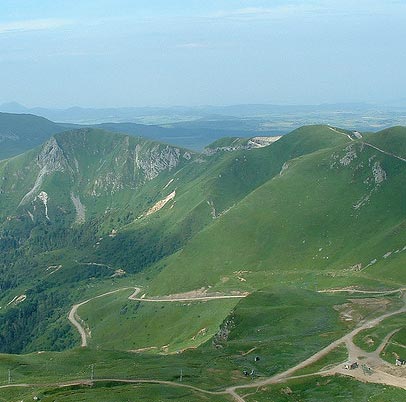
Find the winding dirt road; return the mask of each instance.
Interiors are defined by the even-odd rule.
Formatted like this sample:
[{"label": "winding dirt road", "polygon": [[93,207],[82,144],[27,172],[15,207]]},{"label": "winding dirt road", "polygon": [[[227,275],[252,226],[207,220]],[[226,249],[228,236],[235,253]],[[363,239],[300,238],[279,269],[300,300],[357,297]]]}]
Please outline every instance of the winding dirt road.
[{"label": "winding dirt road", "polygon": [[[222,395],[231,397],[238,402],[246,402],[244,396],[240,396],[236,391],[240,390],[257,388],[286,381],[290,379],[307,377],[319,375],[328,376],[339,374],[349,376],[361,381],[388,385],[401,388],[406,390],[406,383],[405,378],[391,374],[382,370],[382,366],[393,367],[380,358],[380,354],[389,340],[397,330],[393,331],[386,336],[383,341],[374,352],[369,353],[362,350],[353,343],[353,337],[363,330],[375,327],[385,319],[395,315],[406,313],[406,297],[405,288],[397,289],[403,300],[403,306],[397,310],[383,314],[373,319],[361,322],[359,326],[347,334],[333,342],[315,354],[286,371],[265,379],[242,385],[228,387],[222,391],[209,391],[190,385],[168,381],[137,379],[116,379],[108,378],[93,380],[80,380],[67,382],[40,384],[11,384],[0,386],[0,388],[15,387],[59,387],[71,385],[91,384],[93,382],[99,382],[108,381],[120,383],[141,383],[160,384],[170,386],[186,388],[210,395]],[[328,370],[323,370],[309,374],[294,376],[295,372],[307,366],[316,362],[341,344],[345,344],[347,348],[349,361],[356,361],[361,359],[366,370],[357,369],[353,370],[347,370],[340,364]],[[82,338],[82,346],[87,346],[87,332],[77,320],[77,309],[92,300],[124,290],[135,289],[132,300],[149,301],[157,302],[162,301],[186,301],[186,300],[164,298],[164,300],[155,299],[147,300],[136,297],[141,289],[132,287],[133,288],[122,288],[99,295],[74,305],[69,314],[69,320],[78,330]],[[208,299],[238,297],[234,295],[230,296],[208,296]],[[198,298],[188,298],[187,301],[201,300]],[[369,291],[357,291],[361,293],[369,293]],[[348,288],[348,292],[354,291]],[[254,392],[246,395],[256,394]]]},{"label": "winding dirt road", "polygon": [[93,383],[104,382],[110,382],[128,384],[137,384],[141,383],[150,384],[158,384],[177,387],[185,388],[189,389],[206,394],[213,395],[231,395],[226,391],[211,391],[199,388],[191,385],[161,380],[137,379],[126,379],[106,378],[101,379],[87,380],[75,380],[63,382],[50,383],[36,384],[28,384],[28,383],[1,385],[0,388],[15,388],[38,387],[65,387],[79,385],[87,385],[91,386]]},{"label": "winding dirt road", "polygon": [[75,326],[79,333],[81,337],[81,346],[86,348],[87,344],[87,339],[91,334],[90,330],[86,330],[82,321],[77,313],[78,308],[91,301],[95,299],[119,292],[119,291],[131,289],[135,289],[133,295],[137,294],[140,290],[139,288],[129,287],[126,288],[122,288],[107,292],[102,294],[86,300],[77,304],[73,305],[68,315],[68,320]]},{"label": "winding dirt road", "polygon": [[185,296],[173,295],[151,298],[142,298],[137,297],[141,289],[137,287],[125,287],[110,291],[88,299],[77,304],[73,305],[68,315],[68,319],[75,327],[78,331],[81,337],[81,347],[87,347],[88,343],[88,339],[91,335],[91,332],[89,328],[85,328],[85,324],[80,318],[77,312],[78,308],[91,301],[100,298],[116,293],[120,291],[134,289],[134,291],[128,298],[129,300],[145,302],[182,302],[205,301],[238,298],[243,298],[249,295],[247,292],[238,294],[226,295],[195,295]]},{"label": "winding dirt road", "polygon": [[[237,395],[239,399],[235,399],[240,402],[245,400],[236,393],[237,390],[255,388],[277,383],[293,378],[292,374],[300,369],[316,362],[341,344],[345,344],[349,352],[349,361],[355,361],[366,358],[370,355],[370,359],[362,362],[369,365],[378,366],[372,362],[382,364],[383,360],[379,358],[379,354],[393,333],[387,335],[382,345],[373,354],[368,354],[357,347],[353,342],[354,336],[366,329],[373,328],[385,319],[395,315],[406,313],[406,294],[401,288],[400,292],[403,299],[403,306],[399,309],[395,311],[386,313],[373,319],[363,322],[356,328],[349,333],[333,342],[312,356],[293,367],[283,372],[269,378],[262,380],[253,382],[252,384],[228,387],[226,390],[233,396]],[[363,376],[359,370],[345,370],[341,364],[329,370],[316,372],[312,375],[330,375],[339,374],[351,376],[359,380],[389,385],[401,388],[406,389],[406,382],[405,378],[392,375],[378,370],[372,374]]]}]

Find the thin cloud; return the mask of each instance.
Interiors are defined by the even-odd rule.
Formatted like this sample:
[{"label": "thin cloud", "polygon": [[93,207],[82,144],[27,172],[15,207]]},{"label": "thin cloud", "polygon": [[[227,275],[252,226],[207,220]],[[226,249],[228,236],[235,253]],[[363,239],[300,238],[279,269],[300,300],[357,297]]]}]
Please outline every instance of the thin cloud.
[{"label": "thin cloud", "polygon": [[308,16],[356,16],[387,15],[395,15],[406,11],[406,3],[403,1],[394,0],[383,3],[381,0],[358,0],[355,4],[353,0],[318,0],[310,1],[297,1],[282,5],[277,5],[265,7],[248,7],[229,10],[221,10],[211,16],[211,18],[218,19],[245,21],[277,19]]},{"label": "thin cloud", "polygon": [[204,43],[192,42],[191,43],[187,43],[176,45],[176,48],[193,49],[203,48],[207,48],[208,46],[208,45]]},{"label": "thin cloud", "polygon": [[234,19],[245,20],[277,18],[300,14],[307,13],[313,13],[321,10],[317,5],[305,4],[286,4],[288,5],[283,5],[271,7],[248,7],[225,11],[220,11],[214,14],[212,17],[222,19]]},{"label": "thin cloud", "polygon": [[57,29],[72,24],[72,21],[68,20],[60,19],[38,19],[36,20],[32,20],[16,21],[4,23],[0,23],[0,34],[35,31],[50,30]]}]

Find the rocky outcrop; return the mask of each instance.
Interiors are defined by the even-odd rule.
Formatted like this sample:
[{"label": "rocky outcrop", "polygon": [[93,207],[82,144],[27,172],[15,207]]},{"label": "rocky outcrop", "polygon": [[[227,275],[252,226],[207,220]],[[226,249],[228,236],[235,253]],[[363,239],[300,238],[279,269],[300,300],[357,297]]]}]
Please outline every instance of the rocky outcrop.
[{"label": "rocky outcrop", "polygon": [[204,155],[210,156],[217,153],[222,151],[225,152],[231,152],[241,150],[247,150],[265,147],[270,145],[275,142],[281,138],[281,136],[268,137],[262,136],[264,137],[253,137],[249,139],[244,142],[240,137],[235,140],[231,144],[224,146],[207,146],[203,152]]},{"label": "rocky outcrop", "polygon": [[[168,170],[169,171],[178,166],[181,156],[181,152],[179,148],[168,146],[164,146],[157,144],[148,149],[146,149],[139,144],[136,145],[135,152],[135,164],[137,168],[142,170],[146,180],[151,180],[158,176],[161,171]],[[190,159],[190,153],[184,154],[185,159]]]},{"label": "rocky outcrop", "polygon": [[36,163],[39,168],[39,172],[36,178],[34,185],[24,196],[21,200],[19,206],[27,203],[35,197],[46,176],[56,172],[63,172],[72,170],[69,165],[62,150],[53,136],[43,146],[36,159]]},{"label": "rocky outcrop", "polygon": [[275,142],[281,138],[281,136],[271,136],[273,137],[267,136],[259,136],[249,139],[249,140],[247,144],[250,148],[261,148],[269,145]]},{"label": "rocky outcrop", "polygon": [[116,156],[113,163],[109,165],[102,164],[98,169],[98,173],[89,192],[93,196],[98,196],[106,192],[114,193],[122,190],[126,188],[136,189],[144,183],[154,179],[161,173],[165,171],[169,172],[176,168],[182,163],[186,163],[193,158],[193,154],[172,146],[148,142],[143,140],[136,144],[127,138],[122,144],[122,149],[119,155]]}]

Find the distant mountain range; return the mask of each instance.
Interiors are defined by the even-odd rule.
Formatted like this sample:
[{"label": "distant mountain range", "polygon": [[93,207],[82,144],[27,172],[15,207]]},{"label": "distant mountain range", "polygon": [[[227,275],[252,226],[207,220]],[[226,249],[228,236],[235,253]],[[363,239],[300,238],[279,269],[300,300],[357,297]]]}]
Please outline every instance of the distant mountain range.
[{"label": "distant mountain range", "polygon": [[[135,136],[144,137],[162,142],[187,148],[198,151],[217,139],[224,137],[252,137],[256,135],[267,136],[277,135],[277,132],[270,130],[259,130],[247,124],[241,124],[237,121],[229,124],[199,124],[192,122],[184,126],[180,124],[164,127],[156,125],[149,125],[134,123],[104,123],[89,126],[107,130],[111,132],[125,133]],[[30,114],[4,113],[0,112],[0,159],[14,156],[41,144],[52,135],[58,133],[76,128],[84,127],[90,125],[81,125],[66,123],[55,123],[45,118]]]},{"label": "distant mountain range", "polygon": [[[257,104],[221,106],[206,106],[186,107],[182,106],[166,107],[85,108],[73,107],[65,109],[27,108],[17,103],[7,103],[0,106],[0,112],[31,114],[41,116],[65,126],[73,124],[88,126],[103,124],[111,131],[123,131],[131,134],[147,136],[151,138],[198,150],[216,139],[226,136],[235,136],[250,137],[256,135],[278,135],[285,134],[303,125],[326,124],[351,130],[368,131],[378,131],[395,125],[406,125],[406,105],[401,98],[385,105],[378,105],[363,103],[346,103],[311,105],[279,105]],[[177,130],[164,132],[163,128]],[[120,122],[121,126],[112,125]]]},{"label": "distant mountain range", "polygon": [[0,105],[0,112],[17,113],[28,113],[42,116],[54,121],[82,124],[93,124],[111,122],[133,122],[140,118],[165,116],[168,119],[178,118],[179,121],[184,120],[203,118],[227,118],[257,117],[278,113],[329,112],[345,112],[364,111],[385,108],[382,106],[378,106],[365,103],[346,103],[311,105],[283,105],[261,104],[249,104],[222,106],[215,106],[205,105],[193,107],[178,106],[166,107],[128,107],[106,108],[86,108],[75,106],[64,109],[53,109],[38,107],[28,108],[16,102],[10,102]]}]

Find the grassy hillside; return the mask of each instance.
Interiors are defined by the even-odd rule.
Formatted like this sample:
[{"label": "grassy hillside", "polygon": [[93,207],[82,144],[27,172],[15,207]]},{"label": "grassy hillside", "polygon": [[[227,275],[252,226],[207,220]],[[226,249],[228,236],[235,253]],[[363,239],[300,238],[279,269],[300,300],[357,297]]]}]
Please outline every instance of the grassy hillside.
[{"label": "grassy hillside", "polygon": [[[201,155],[174,174],[167,178],[169,185],[163,181],[157,186],[155,181],[152,196],[154,201],[162,199],[172,191],[176,190],[176,196],[169,208],[164,208],[155,214],[129,224],[113,239],[105,237],[96,251],[97,260],[113,264],[118,262],[130,270],[139,265],[146,266],[141,260],[151,248],[158,259],[170,254],[179,249],[197,233],[202,229],[218,220],[221,216],[252,191],[270,179],[278,175],[287,161],[322,148],[347,143],[350,139],[331,130],[326,126],[309,126],[292,132],[271,145],[263,148],[247,150],[243,149],[232,152],[220,151],[210,155]],[[128,249],[127,253],[123,254],[123,248]]]},{"label": "grassy hillside", "polygon": [[[37,344],[36,337],[46,329],[47,337],[40,336],[42,348],[49,348],[56,335],[52,322],[59,320],[72,299],[66,296],[66,284],[85,283],[93,278],[108,278],[121,268],[129,274],[148,270],[147,277],[151,283],[148,292],[163,294],[211,286],[221,290],[256,289],[277,280],[286,283],[296,281],[312,288],[331,282],[331,270],[339,263],[341,282],[352,276],[349,267],[361,262],[364,266],[376,256],[363,253],[371,259],[359,261],[359,249],[349,256],[342,250],[351,249],[359,236],[366,240],[359,246],[369,250],[367,241],[376,242],[369,232],[372,210],[359,218],[353,205],[367,193],[378,206],[392,198],[393,207],[385,212],[392,219],[384,222],[389,229],[400,222],[403,210],[390,186],[398,186],[404,177],[397,175],[396,163],[382,153],[379,158],[388,158],[387,179],[375,187],[371,172],[373,164],[351,193],[345,190],[353,178],[353,166],[340,163],[354,152],[360,152],[360,158],[371,158],[375,150],[351,143],[347,136],[327,126],[309,126],[294,131],[267,147],[197,155],[182,149],[134,137],[113,134],[93,129],[84,129],[57,135],[40,148],[0,163],[2,178],[0,200],[2,219],[0,245],[4,256],[1,277],[4,305],[18,295],[29,292],[31,302],[7,307],[0,316],[6,328],[10,326],[14,315],[22,312],[27,318],[42,305],[43,296],[53,291],[58,295],[57,310],[47,304],[33,321],[42,320],[42,327],[32,326],[34,332],[26,333],[27,343],[18,343],[12,350],[32,350]],[[400,282],[401,251],[384,260],[382,278]],[[23,321],[7,338],[20,339],[27,321]],[[73,331],[63,326],[66,339],[58,348],[73,343]],[[354,226],[352,237],[343,238],[344,228]],[[376,229],[380,236],[390,236],[381,225],[378,221]],[[46,282],[46,286],[32,286],[37,277]],[[359,219],[359,225],[352,225],[352,219]],[[360,212],[371,210],[368,203]],[[397,249],[403,247],[399,238]],[[378,257],[376,267],[383,262]],[[171,197],[163,206],[162,200]],[[384,256],[386,248],[379,252]]]},{"label": "grassy hillside", "polygon": [[[246,147],[248,141],[234,138],[217,141],[201,154],[149,140],[92,129],[74,130],[51,137],[44,145],[0,163],[0,345],[2,352],[32,354],[0,356],[0,377],[5,379],[10,368],[14,382],[45,383],[87,378],[93,364],[98,378],[143,378],[178,382],[181,371],[185,383],[213,390],[253,381],[242,374],[244,370],[265,378],[292,367],[350,331],[358,322],[401,307],[398,295],[379,296],[383,303],[377,307],[375,295],[316,292],[321,289],[353,286],[369,289],[393,289],[405,286],[406,240],[406,163],[390,154],[401,155],[406,128],[396,128],[356,139],[353,133],[327,126],[308,126],[294,131],[269,146],[253,149]],[[112,387],[124,398],[134,398],[142,389],[149,398],[205,399],[198,391],[173,389],[168,386],[139,386],[119,385],[108,382],[84,389],[76,387],[56,391],[52,385],[18,391],[6,389],[11,397],[28,398],[40,392],[43,400],[97,397]],[[245,299],[174,302],[128,301],[129,287],[138,287],[148,296],[160,296],[200,289],[224,295],[236,290],[251,292]],[[73,304],[121,287],[125,290],[91,300],[77,310],[91,334],[88,347],[79,349],[79,335],[65,318]],[[360,332],[355,341],[363,348],[370,347],[369,337],[377,343],[391,330],[403,327],[401,315],[384,320],[379,326]],[[335,380],[318,392],[308,379],[291,384],[300,399],[334,396],[348,383]],[[303,373],[343,359],[344,351],[339,347]],[[254,397],[283,399],[287,394],[264,387]],[[400,351],[405,333],[399,331],[388,348],[388,354]],[[363,397],[370,393],[350,383],[355,393]],[[57,350],[62,352],[35,353],[39,350]]]},{"label": "grassy hillside", "polygon": [[368,134],[365,138],[366,141],[386,151],[406,159],[406,132],[405,127],[401,126],[397,126],[383,130],[377,133],[372,134]]},{"label": "grassy hillside", "polygon": [[[182,369],[183,383],[217,391],[231,384],[250,384],[252,379],[243,376],[243,370],[254,370],[256,378],[266,377],[284,370],[303,360],[352,328],[356,324],[341,319],[336,306],[345,306],[348,302],[348,296],[341,294],[330,295],[291,288],[277,287],[256,292],[238,303],[224,320],[215,336],[196,349],[174,354],[132,353],[120,351],[118,339],[114,350],[106,350],[103,346],[103,333],[97,333],[98,318],[94,321],[88,320],[91,329],[96,328],[94,347],[69,350],[61,353],[47,352],[24,355],[0,355],[0,377],[6,379],[10,368],[13,383],[39,384],[90,378],[93,365],[95,379],[105,378],[130,379],[138,378],[157,379],[178,383]],[[90,388],[63,388],[51,386],[17,390],[6,389],[6,393],[14,397],[40,394],[44,397],[71,397],[80,395],[85,400],[100,391],[109,392],[109,388],[115,384],[95,384]],[[132,333],[135,338],[138,327],[146,325],[159,326],[159,322],[134,319]],[[102,307],[110,311],[113,305],[108,299],[104,306],[100,297],[91,310],[97,314]],[[165,400],[177,390],[168,387],[161,396]],[[369,311],[358,308],[363,319]],[[153,388],[146,385],[145,392],[154,394]],[[186,313],[190,321],[194,320],[194,313]],[[175,328],[171,327],[168,332],[174,336]],[[116,311],[116,315],[125,318],[125,314]],[[126,327],[126,336],[131,335]],[[179,304],[178,308],[189,308]],[[179,330],[179,337],[185,334]],[[109,312],[104,318],[109,320]]]},{"label": "grassy hillside", "polygon": [[[120,135],[114,135],[98,130],[85,129],[62,134],[51,138],[43,146],[11,159],[0,162],[0,171],[3,179],[0,185],[0,248],[3,257],[0,263],[0,280],[2,305],[6,307],[0,315],[0,327],[4,328],[1,346],[12,352],[33,349],[37,337],[41,337],[43,347],[50,347],[55,336],[69,338],[68,334],[74,332],[68,327],[64,327],[63,334],[52,335],[54,328],[54,321],[64,315],[70,303],[69,284],[87,282],[90,278],[106,278],[114,274],[117,264],[110,267],[85,264],[94,250],[100,236],[114,237],[117,230],[147,211],[156,202],[154,198],[169,180],[168,176],[193,160],[193,155],[188,151],[138,138]],[[135,271],[157,258],[153,254],[155,250],[150,250],[144,245],[146,256]],[[20,305],[6,304],[17,295],[27,295],[27,302]],[[16,315],[22,316],[17,326],[13,324]],[[62,342],[57,349],[65,347],[68,343]],[[171,244],[167,254],[178,244]],[[23,329],[31,323],[29,332]],[[125,255],[123,248],[119,254]]]},{"label": "grassy hillside", "polygon": [[350,378],[340,377],[317,377],[292,380],[283,384],[279,384],[272,387],[264,387],[248,397],[246,402],[263,402],[271,400],[277,402],[285,402],[293,400],[298,400],[306,402],[313,402],[325,400],[339,400],[344,398],[359,401],[384,402],[396,402],[406,397],[406,391],[401,389],[375,384],[368,384],[360,382]]},{"label": "grassy hillside", "polygon": [[[167,259],[163,269],[151,286],[151,291],[159,294],[210,286],[225,288],[254,289],[270,281],[306,283],[316,286],[318,281],[330,286],[344,283],[351,284],[354,276],[378,278],[394,286],[404,284],[405,279],[400,267],[404,264],[406,239],[403,227],[405,223],[406,212],[404,204],[406,176],[403,162],[357,142],[319,151],[290,161],[286,170],[255,190],[210,227],[200,233],[179,253]],[[245,271],[244,281],[238,278],[238,273]],[[279,142],[268,148],[274,149],[283,143]],[[289,135],[282,139],[288,142]]]},{"label": "grassy hillside", "polygon": [[128,300],[128,296],[133,292],[128,290],[98,299],[80,308],[80,316],[93,332],[90,341],[90,347],[125,350],[145,349],[153,353],[174,353],[189,348],[194,348],[212,338],[218,330],[224,319],[238,302],[238,299],[205,301],[191,303],[185,302],[168,303],[162,302],[151,303]]}]

